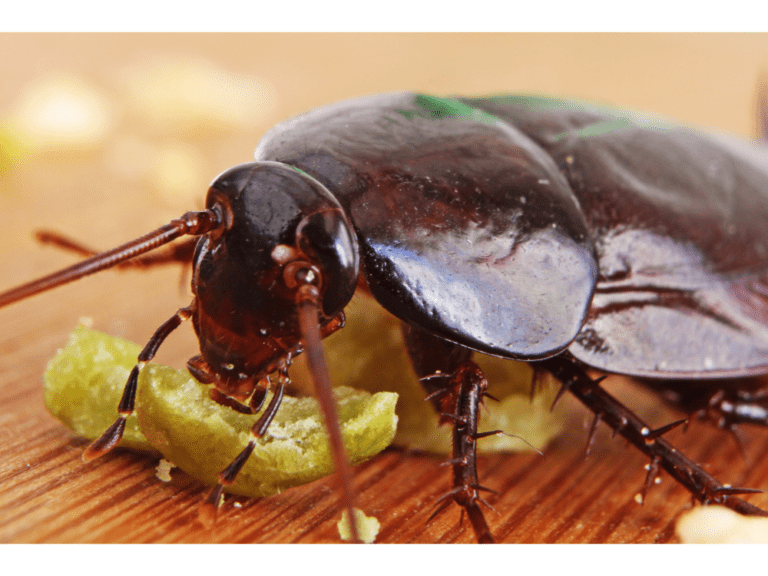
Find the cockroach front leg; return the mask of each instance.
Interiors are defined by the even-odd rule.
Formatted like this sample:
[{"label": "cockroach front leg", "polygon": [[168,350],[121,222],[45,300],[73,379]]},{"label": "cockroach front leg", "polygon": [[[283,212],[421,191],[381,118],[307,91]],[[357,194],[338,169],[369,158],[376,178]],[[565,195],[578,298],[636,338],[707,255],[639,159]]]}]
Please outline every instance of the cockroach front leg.
[{"label": "cockroach front leg", "polygon": [[467,514],[479,543],[493,543],[494,540],[479,504],[490,506],[480,495],[480,491],[491,491],[479,485],[477,473],[476,449],[477,439],[498,432],[478,433],[479,409],[487,390],[487,382],[481,370],[471,359],[471,350],[435,337],[419,329],[404,325],[405,341],[415,369],[431,400],[438,410],[441,424],[450,423],[453,427],[453,453],[449,463],[453,470],[453,488],[438,500],[441,504],[432,516],[433,517],[453,501],[460,505]]},{"label": "cockroach front leg", "polygon": [[235,481],[237,476],[254,450],[256,441],[265,435],[279,408],[283,398],[285,388],[290,382],[286,366],[278,370],[278,383],[271,401],[261,416],[252,427],[248,444],[238,455],[219,475],[217,483],[199,510],[199,519],[208,528],[214,523],[222,498],[222,494],[225,488],[232,485]]},{"label": "cockroach front leg", "polygon": [[179,309],[176,313],[158,328],[139,355],[137,364],[133,367],[126,384],[118,408],[118,418],[103,435],[88,446],[83,455],[84,461],[90,461],[106,453],[115,447],[122,438],[125,428],[127,418],[133,413],[138,384],[138,378],[141,370],[155,355],[159,347],[169,334],[193,314],[194,303],[188,307]]},{"label": "cockroach front leg", "polygon": [[559,356],[538,362],[534,365],[549,371],[561,382],[563,387],[574,395],[595,414],[595,423],[604,422],[646,454],[651,460],[646,480],[640,495],[640,502],[644,501],[646,493],[659,469],[663,468],[704,504],[720,504],[746,515],[768,516],[765,511],[734,496],[736,495],[760,492],[760,490],[726,487],[696,464],[678,451],[668,442],[662,438],[663,434],[686,422],[681,420],[654,430],[599,386],[601,379],[593,380],[576,361],[564,356]]}]

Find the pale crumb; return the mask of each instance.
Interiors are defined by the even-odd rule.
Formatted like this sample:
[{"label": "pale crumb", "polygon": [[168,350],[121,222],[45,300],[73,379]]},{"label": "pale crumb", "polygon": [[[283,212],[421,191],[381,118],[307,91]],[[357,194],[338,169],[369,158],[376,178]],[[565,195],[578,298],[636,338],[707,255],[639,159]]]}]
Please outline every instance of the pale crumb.
[{"label": "pale crumb", "polygon": [[242,508],[242,503],[241,503],[237,501],[233,502],[233,507],[238,509]]},{"label": "pale crumb", "polygon": [[[361,510],[354,508],[353,510],[360,538],[365,544],[373,543],[380,529],[380,522],[374,517],[368,517]],[[337,527],[341,538],[345,541],[350,541],[352,537],[347,509],[342,512],[342,517],[337,523]]]},{"label": "pale crumb", "polygon": [[641,493],[637,493],[634,497],[635,502],[639,504],[643,504],[643,498]]},{"label": "pale crumb", "polygon": [[170,474],[171,469],[175,467],[172,463],[164,459],[161,459],[158,464],[156,468],[156,472],[155,476],[160,480],[164,482],[170,482],[172,478]]},{"label": "pale crumb", "polygon": [[720,506],[700,506],[682,515],[679,519],[676,526],[676,532],[682,543],[698,543],[705,544],[726,543],[731,544],[768,543],[768,518],[743,516],[727,508]]},{"label": "pale crumb", "polygon": [[92,317],[84,316],[79,318],[78,323],[81,326],[85,328],[90,329],[93,327],[94,322]]}]

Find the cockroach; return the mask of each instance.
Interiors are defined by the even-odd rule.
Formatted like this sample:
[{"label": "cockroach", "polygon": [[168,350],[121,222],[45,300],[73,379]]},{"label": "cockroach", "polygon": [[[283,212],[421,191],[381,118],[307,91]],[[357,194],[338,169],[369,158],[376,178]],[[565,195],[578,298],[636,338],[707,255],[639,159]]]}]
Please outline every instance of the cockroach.
[{"label": "cockroach", "polygon": [[[676,125],[639,114],[591,104],[543,97],[442,98],[418,94],[400,93],[363,97],[314,110],[277,125],[259,142],[254,161],[224,171],[210,185],[204,210],[189,213],[138,239],[0,295],[0,307],[135,258],[151,263],[191,260],[193,301],[160,326],[141,353],[126,385],[115,423],[84,452],[90,460],[114,448],[133,409],[138,374],[170,332],[191,318],[201,350],[187,365],[196,379],[211,386],[214,399],[245,412],[259,411],[274,373],[279,373],[273,400],[253,430],[251,443],[221,474],[203,509],[212,513],[277,410],[293,357],[306,353],[327,426],[346,507],[351,509],[354,497],[320,340],[344,326],[344,309],[359,286],[402,321],[406,345],[416,372],[443,420],[453,425],[453,487],[440,506],[455,502],[466,512],[479,542],[492,542],[476,469],[477,415],[486,393],[487,379],[471,358],[475,352],[531,362],[536,371],[548,371],[595,414],[590,437],[603,422],[651,458],[643,496],[661,467],[705,503],[720,503],[744,514],[767,515],[736,495],[757,491],[724,486],[661,437],[684,420],[653,430],[604,390],[588,369],[637,377],[685,408],[695,406],[725,429],[746,422],[768,425],[767,390],[741,389],[738,378],[768,374],[768,149],[760,144]],[[140,256],[187,235],[173,251]],[[64,247],[88,251],[54,234],[47,239]]]}]

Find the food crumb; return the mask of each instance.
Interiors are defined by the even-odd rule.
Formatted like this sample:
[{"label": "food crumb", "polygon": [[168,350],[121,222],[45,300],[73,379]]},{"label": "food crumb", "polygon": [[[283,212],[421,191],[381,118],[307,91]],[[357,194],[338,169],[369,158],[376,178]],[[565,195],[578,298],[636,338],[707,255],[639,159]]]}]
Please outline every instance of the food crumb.
[{"label": "food crumb", "polygon": [[[360,538],[365,544],[373,543],[380,529],[380,522],[374,517],[368,517],[361,510],[354,508],[353,510]],[[342,518],[337,522],[337,526],[341,539],[348,542],[352,539],[348,511],[344,510],[342,514]]]},{"label": "food crumb", "polygon": [[723,506],[700,506],[682,515],[675,526],[677,535],[683,543],[698,543],[705,544],[726,543],[731,544],[768,543],[768,518],[743,516]]},{"label": "food crumb", "polygon": [[156,477],[160,480],[164,482],[171,482],[171,477],[170,472],[174,465],[166,459],[161,459],[158,464],[156,468]]}]

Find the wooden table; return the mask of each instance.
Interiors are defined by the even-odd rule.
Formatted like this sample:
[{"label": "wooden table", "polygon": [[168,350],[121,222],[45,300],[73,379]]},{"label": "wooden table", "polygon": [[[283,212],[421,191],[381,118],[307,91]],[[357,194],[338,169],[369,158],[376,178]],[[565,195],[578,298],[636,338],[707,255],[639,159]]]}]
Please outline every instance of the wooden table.
[{"label": "wooden table", "polygon": [[[96,149],[36,154],[0,177],[0,282],[2,290],[73,262],[71,256],[37,246],[30,238],[36,228],[55,228],[104,249],[141,234],[202,203],[206,180],[181,201],[158,195],[144,178],[112,169],[116,144],[129,137],[158,146],[179,141],[192,145],[203,154],[208,181],[228,166],[248,160],[261,132],[284,117],[310,107],[357,94],[396,89],[475,94],[515,90],[556,93],[600,99],[745,133],[751,130],[750,100],[759,65],[768,53],[768,39],[763,36],[449,36],[143,36],[6,36],[1,36],[4,81],[0,87],[0,122],[30,83],[51,72],[77,73],[106,93],[111,102],[122,102],[120,74],[127,66],[162,56],[206,58],[227,69],[271,79],[278,96],[277,105],[255,128],[184,136],[155,132],[122,111],[110,136]],[[0,311],[0,542],[336,542],[336,496],[329,478],[262,500],[229,499],[215,527],[208,530],[196,521],[198,503],[208,489],[177,470],[169,484],[155,478],[156,458],[119,450],[87,465],[80,459],[84,444],[49,415],[42,402],[41,377],[46,363],[81,316],[93,317],[94,327],[141,343],[190,296],[179,289],[179,270],[170,268],[146,274],[107,272]],[[497,540],[510,542],[675,542],[674,519],[691,504],[689,495],[664,474],[642,507],[633,501],[643,482],[645,457],[602,429],[589,458],[583,458],[589,417],[571,400],[566,431],[544,453],[485,456],[480,461],[481,483],[500,492],[487,498],[498,511],[487,516]],[[452,506],[427,523],[436,499],[450,487],[449,475],[438,457],[390,449],[355,470],[361,507],[381,520],[380,542],[473,542],[469,525],[458,526],[459,510]],[[722,481],[741,486],[768,488],[768,435],[759,430],[745,430],[745,459],[727,434],[696,423],[686,433],[676,429],[668,438]],[[196,350],[192,330],[179,330],[162,348],[157,361],[181,367]],[[654,426],[678,417],[660,408],[653,399],[616,381],[623,401],[638,408]],[[755,494],[749,501],[766,508],[768,496]]]}]

